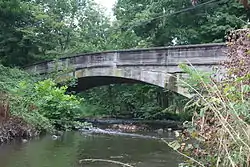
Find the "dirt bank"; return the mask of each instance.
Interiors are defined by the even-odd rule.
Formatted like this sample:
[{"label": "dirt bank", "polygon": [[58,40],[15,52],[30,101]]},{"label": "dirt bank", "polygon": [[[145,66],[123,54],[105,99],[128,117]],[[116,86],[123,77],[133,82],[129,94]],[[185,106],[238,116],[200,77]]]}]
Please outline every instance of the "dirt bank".
[{"label": "dirt bank", "polygon": [[0,118],[0,143],[2,143],[10,141],[14,139],[26,139],[34,137],[38,135],[39,135],[40,132],[30,125],[26,123],[23,119],[16,117],[11,116],[6,119]]}]

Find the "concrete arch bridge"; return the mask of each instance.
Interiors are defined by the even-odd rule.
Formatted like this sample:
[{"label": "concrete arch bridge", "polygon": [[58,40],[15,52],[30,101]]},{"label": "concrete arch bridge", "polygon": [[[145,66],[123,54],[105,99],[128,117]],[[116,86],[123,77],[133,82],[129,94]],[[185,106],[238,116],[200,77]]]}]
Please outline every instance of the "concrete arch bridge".
[{"label": "concrete arch bridge", "polygon": [[178,81],[183,75],[183,71],[177,66],[181,63],[190,63],[199,70],[207,71],[211,71],[212,67],[220,65],[218,64],[225,59],[226,44],[202,44],[198,45],[188,45],[164,47],[140,49],[121,50],[79,54],[59,59],[58,61],[47,61],[31,65],[25,68],[29,73],[42,74],[53,72],[55,70],[63,70],[69,68],[73,69],[67,74],[76,77],[78,80],[78,84],[74,89],[79,92],[93,87],[111,84],[122,83],[136,83],[141,82],[159,86],[188,97],[190,96],[185,89],[177,85]]}]

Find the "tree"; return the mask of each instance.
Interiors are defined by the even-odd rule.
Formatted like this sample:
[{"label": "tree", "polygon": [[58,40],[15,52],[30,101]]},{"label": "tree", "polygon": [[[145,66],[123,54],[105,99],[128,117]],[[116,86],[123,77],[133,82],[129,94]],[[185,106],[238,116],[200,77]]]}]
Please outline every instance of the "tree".
[{"label": "tree", "polygon": [[[34,22],[34,18],[30,10],[31,6],[29,3],[18,0],[9,1],[5,0],[0,2],[0,58],[2,63],[6,65],[7,63],[12,65],[29,63],[32,58],[33,54],[40,52],[38,46],[29,38],[30,33],[27,29],[32,26],[32,22]],[[23,29],[27,28],[26,31]]]},{"label": "tree", "polygon": [[113,47],[108,43],[110,32],[109,30],[111,25],[101,8],[91,0],[84,0],[80,1],[72,0],[62,0],[58,1],[52,0],[37,0],[33,1],[23,0],[5,0],[0,2],[0,60],[4,65],[15,66],[20,66],[32,63],[36,61],[50,59],[79,52],[104,50]]},{"label": "tree", "polygon": [[145,40],[152,42],[154,46],[160,46],[178,44],[193,44],[213,42],[220,42],[224,41],[225,32],[229,29],[239,28],[245,25],[248,18],[249,12],[245,10],[243,6],[233,0],[227,0],[209,2],[209,0],[200,0],[196,6],[192,6],[191,2],[186,0],[174,1],[176,0],[162,0],[152,1],[148,0],[144,1],[126,0],[118,0],[118,1],[115,7],[115,15],[118,21],[122,22],[122,27],[127,27],[124,29],[134,30],[137,35]]}]

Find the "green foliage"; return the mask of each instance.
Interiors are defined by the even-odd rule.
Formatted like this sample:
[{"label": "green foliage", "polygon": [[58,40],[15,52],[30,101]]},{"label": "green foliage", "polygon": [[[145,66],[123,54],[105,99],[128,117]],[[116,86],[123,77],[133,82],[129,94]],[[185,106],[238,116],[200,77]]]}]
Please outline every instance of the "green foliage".
[{"label": "green foliage", "polygon": [[0,64],[0,92],[5,92],[9,91],[18,85],[16,84],[22,81],[22,80],[26,80],[27,82],[31,82],[37,79],[33,78],[27,73],[16,68],[10,68],[4,67],[4,66]]},{"label": "green foliage", "polygon": [[70,129],[79,124],[80,123],[73,121],[79,117],[80,112],[79,107],[80,103],[82,100],[73,95],[66,94],[67,86],[56,87],[58,86],[52,79],[43,80],[33,77],[26,73],[18,69],[12,68],[8,68],[1,65],[0,68],[0,85],[1,99],[4,98],[5,103],[9,103],[11,115],[17,116],[21,118],[38,129],[42,131],[51,131],[55,128]]},{"label": "green foliage", "polygon": [[[10,110],[11,116],[17,116],[37,129],[42,131],[44,130],[51,131],[53,128],[49,120],[36,111],[32,111],[34,107],[34,102],[30,99],[33,97],[32,88],[32,84],[34,84],[38,79],[30,76],[30,75],[16,68],[8,68],[1,65],[0,66],[0,93],[1,91],[0,97],[1,101],[2,101],[10,105]],[[19,90],[17,89],[21,86],[20,85],[30,87],[25,90],[27,92],[23,92],[17,95],[14,90]],[[21,92],[21,90],[18,91]],[[17,84],[20,83],[19,85]]]},{"label": "green foliage", "polygon": [[[197,6],[193,7],[190,0],[159,0],[155,1],[145,0],[118,0],[115,9],[115,15],[118,21],[121,22],[121,27],[125,27],[124,30],[133,30],[137,36],[153,44],[153,46],[160,46],[178,44],[191,44],[215,42],[220,42],[224,41],[225,32],[231,29],[240,28],[245,25],[249,17],[249,9],[247,12],[241,4],[234,0],[223,1],[215,1],[208,3],[211,0],[199,0]],[[177,12],[177,14],[173,13]]]},{"label": "green foliage", "polygon": [[104,108],[100,108],[103,106],[97,106],[93,104],[89,103],[90,102],[86,99],[85,105],[84,103],[81,103],[80,106],[81,115],[78,117],[83,118],[89,118],[93,117],[96,118],[100,117],[104,117],[107,112]]},{"label": "green foliage", "polygon": [[[16,103],[12,103],[12,114],[21,118],[38,130],[42,132],[52,132],[56,129],[55,128],[50,119],[40,114],[38,111],[26,112],[22,108],[15,106],[17,105]],[[17,109],[19,109],[18,113],[17,110]]]},{"label": "green foliage", "polygon": [[111,30],[111,25],[109,19],[104,15],[104,11],[96,4],[91,0],[84,0],[80,2],[73,0],[62,0],[58,1],[50,0],[37,0],[33,1],[19,0],[10,1],[6,0],[0,2],[0,62],[7,66],[23,66],[37,61],[56,58],[81,52],[90,52],[111,49],[115,49],[119,45],[124,45],[126,44],[116,43],[115,39],[121,40],[119,36],[123,36],[125,35],[114,34]]},{"label": "green foliage", "polygon": [[27,27],[27,30],[30,26],[29,23],[33,22],[33,18],[30,9],[30,3],[23,1],[17,0],[11,1],[8,0],[0,2],[0,31],[0,61],[6,65],[20,63],[24,64],[30,62],[32,55],[38,52],[38,47],[34,43],[30,41],[28,34],[28,30],[25,32],[23,32],[24,27]]},{"label": "green foliage", "polygon": [[[186,64],[179,64],[179,66],[183,71],[183,72],[187,74],[189,76],[186,78],[181,80],[179,84],[184,87],[188,88],[190,93],[198,93],[198,92],[202,94],[206,92],[207,90],[207,88],[203,85],[211,84],[213,81],[211,77],[216,72],[206,72],[200,71],[191,66],[189,66]],[[193,89],[194,88],[196,89]]]},{"label": "green foliage", "polygon": [[[87,102],[88,106],[84,105],[80,108],[83,110],[83,117],[99,117],[104,116],[117,117],[130,118],[153,119],[169,119],[178,120],[182,119],[185,114],[181,112],[183,112],[183,107],[188,100],[185,98],[172,92],[154,86],[148,85],[144,85],[140,84],[130,85],[123,84],[121,85],[113,85],[96,88],[87,91],[81,94]],[[182,113],[183,115],[178,114]]]},{"label": "green foliage", "polygon": [[80,99],[73,95],[67,95],[66,92],[67,86],[57,87],[56,88],[56,84],[51,80],[43,80],[45,81],[40,81],[34,84],[29,84],[25,82],[21,82],[18,86],[13,92],[18,96],[23,98],[34,107],[32,108],[36,111],[51,122],[51,124],[58,126],[57,128],[61,128],[65,129],[72,128],[74,119],[79,117],[79,109]]},{"label": "green foliage", "polygon": [[63,86],[59,88],[57,88],[55,83],[53,81],[49,80],[45,80],[45,81],[38,82],[35,86],[36,97],[42,99],[36,102],[39,108],[41,108],[40,112],[46,117],[53,120],[53,119],[63,121],[61,122],[67,121],[71,121],[78,117],[79,115],[78,110],[80,102],[75,95],[65,95],[67,87]]}]

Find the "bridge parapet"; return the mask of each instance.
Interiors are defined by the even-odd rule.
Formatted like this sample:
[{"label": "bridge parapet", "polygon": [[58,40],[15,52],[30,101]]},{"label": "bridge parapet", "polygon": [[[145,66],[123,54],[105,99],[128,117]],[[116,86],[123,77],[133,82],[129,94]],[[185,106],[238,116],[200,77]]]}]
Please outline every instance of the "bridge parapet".
[{"label": "bridge parapet", "polygon": [[225,59],[225,54],[226,48],[225,44],[202,44],[200,45],[187,45],[179,46],[163,47],[155,48],[139,49],[135,49],[115,51],[109,51],[93,53],[80,54],[68,57],[62,58],[57,61],[47,61],[39,63],[26,67],[27,71],[38,73],[46,73],[51,72],[56,69],[61,70],[66,67],[71,67],[75,69],[106,67],[133,66],[165,66],[170,74],[171,73],[181,72],[178,66],[181,63],[192,63],[193,66],[203,69],[207,72],[208,67],[218,65],[219,62]]}]

